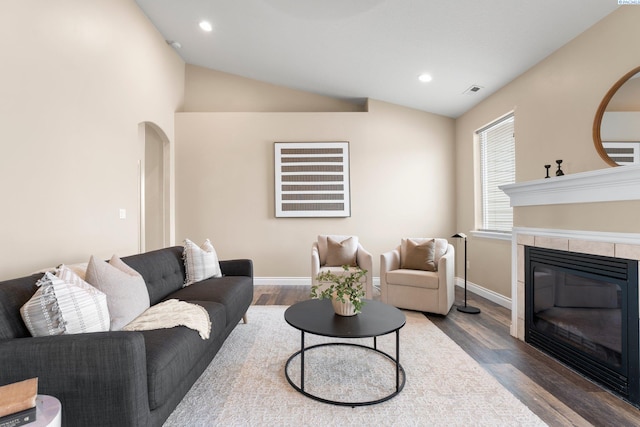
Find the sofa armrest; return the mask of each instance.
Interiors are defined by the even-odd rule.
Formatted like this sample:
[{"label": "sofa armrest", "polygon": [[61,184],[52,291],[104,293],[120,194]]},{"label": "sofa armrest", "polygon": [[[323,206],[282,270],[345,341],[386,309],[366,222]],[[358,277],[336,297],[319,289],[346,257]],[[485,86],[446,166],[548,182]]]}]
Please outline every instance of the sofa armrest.
[{"label": "sofa armrest", "polygon": [[253,277],[253,265],[252,260],[248,259],[235,259],[233,260],[223,260],[219,262],[221,269],[223,275],[228,276],[242,276]]},{"label": "sofa armrest", "polygon": [[[108,422],[117,425],[147,425],[149,414],[145,345],[144,338],[140,332],[109,332],[12,339],[0,342],[0,384],[5,384],[29,378],[38,377],[38,393],[56,396],[62,403],[63,425],[103,425]],[[102,402],[111,402],[107,406]]]}]

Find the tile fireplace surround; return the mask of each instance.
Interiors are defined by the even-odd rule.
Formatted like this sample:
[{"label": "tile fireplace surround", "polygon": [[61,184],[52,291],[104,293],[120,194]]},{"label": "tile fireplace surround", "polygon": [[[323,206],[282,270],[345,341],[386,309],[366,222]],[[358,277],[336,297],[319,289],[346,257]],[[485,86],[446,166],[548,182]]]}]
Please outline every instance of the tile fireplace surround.
[{"label": "tile fireplace surround", "polygon": [[[525,313],[524,260],[525,246],[530,246],[613,257],[640,260],[640,233],[622,233],[518,227],[514,227],[512,235],[512,312],[511,335],[523,341],[525,336]],[[640,166],[633,165],[573,174],[565,176],[513,184],[500,187],[510,197],[512,206],[532,206],[577,203],[604,202],[623,200],[640,200]]]},{"label": "tile fireplace surround", "polygon": [[525,287],[524,282],[525,272],[525,246],[537,247],[627,259],[640,260],[640,236],[635,234],[588,232],[569,230],[551,230],[527,228],[514,228],[512,244],[512,263],[513,279],[512,290],[513,300],[511,335],[523,341],[525,336]]}]

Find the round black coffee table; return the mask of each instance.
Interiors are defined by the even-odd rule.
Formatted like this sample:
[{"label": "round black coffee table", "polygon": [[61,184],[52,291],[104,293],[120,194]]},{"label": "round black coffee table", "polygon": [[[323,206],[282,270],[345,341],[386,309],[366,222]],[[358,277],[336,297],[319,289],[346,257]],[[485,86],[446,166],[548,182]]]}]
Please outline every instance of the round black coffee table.
[{"label": "round black coffee table", "polygon": [[[284,316],[288,324],[301,331],[301,349],[288,359],[285,366],[285,376],[292,387],[307,397],[326,403],[344,406],[360,406],[376,404],[386,401],[399,394],[405,385],[406,379],[405,373],[399,361],[400,351],[399,331],[406,323],[405,315],[395,307],[373,300],[366,300],[361,313],[354,316],[342,316],[335,314],[330,300],[313,299],[294,304],[286,310]],[[324,346],[346,346],[361,347],[381,354],[395,363],[396,377],[395,391],[380,399],[362,402],[345,402],[326,399],[312,394],[306,391],[304,383],[305,351]],[[373,338],[373,347],[352,343],[336,342],[313,345],[305,348],[305,333],[335,338]],[[396,334],[396,353],[394,357],[377,348],[377,337],[392,333]],[[300,354],[300,385],[295,384],[289,376],[289,366],[293,359]]]}]

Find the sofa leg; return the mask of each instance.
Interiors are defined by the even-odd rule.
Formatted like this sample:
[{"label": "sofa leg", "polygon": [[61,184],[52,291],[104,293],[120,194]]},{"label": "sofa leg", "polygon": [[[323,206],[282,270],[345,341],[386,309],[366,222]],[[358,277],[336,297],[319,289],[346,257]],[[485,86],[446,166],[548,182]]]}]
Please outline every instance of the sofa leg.
[{"label": "sofa leg", "polygon": [[245,313],[242,318],[244,324],[247,324],[248,323],[247,314]]}]

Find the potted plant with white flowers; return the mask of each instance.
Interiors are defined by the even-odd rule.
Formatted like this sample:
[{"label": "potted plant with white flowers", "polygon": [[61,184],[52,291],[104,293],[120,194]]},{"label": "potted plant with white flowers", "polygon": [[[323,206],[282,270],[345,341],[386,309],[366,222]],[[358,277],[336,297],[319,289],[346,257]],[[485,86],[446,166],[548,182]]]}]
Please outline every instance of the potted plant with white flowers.
[{"label": "potted plant with white flowers", "polygon": [[366,277],[367,271],[359,267],[351,268],[347,265],[343,265],[344,273],[339,274],[329,271],[322,272],[316,278],[318,283],[311,288],[311,297],[321,299],[331,299],[335,313],[344,316],[352,316],[360,313],[364,304],[363,299],[365,295],[364,283],[362,279]]}]

